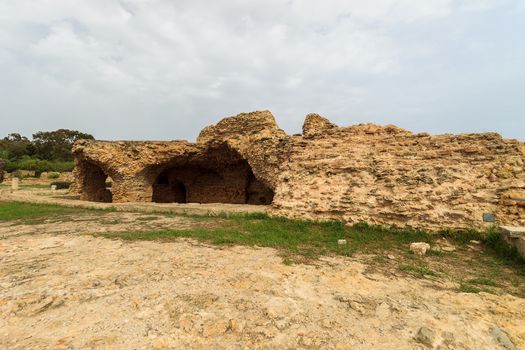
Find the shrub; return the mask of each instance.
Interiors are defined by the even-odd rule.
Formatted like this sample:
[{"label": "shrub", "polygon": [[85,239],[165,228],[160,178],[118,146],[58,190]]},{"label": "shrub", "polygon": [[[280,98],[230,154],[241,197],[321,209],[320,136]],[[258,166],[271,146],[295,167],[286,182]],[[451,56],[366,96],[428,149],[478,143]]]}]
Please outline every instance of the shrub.
[{"label": "shrub", "polygon": [[19,179],[19,180],[23,180],[24,177],[21,171],[20,170],[16,170],[12,172],[12,177],[15,177]]},{"label": "shrub", "polygon": [[51,186],[56,186],[56,189],[67,189],[71,186],[72,182],[68,181],[55,181],[51,183]]},{"label": "shrub", "polygon": [[13,172],[19,170],[24,170],[35,171],[35,173],[38,177],[42,172],[68,172],[72,171],[75,166],[75,162],[68,162],[56,161],[42,160],[37,158],[33,158],[27,156],[15,161],[5,160],[5,170],[9,172]]},{"label": "shrub", "polygon": [[52,173],[48,173],[47,178],[50,179],[58,179],[60,175],[59,173],[55,172],[50,172]]}]

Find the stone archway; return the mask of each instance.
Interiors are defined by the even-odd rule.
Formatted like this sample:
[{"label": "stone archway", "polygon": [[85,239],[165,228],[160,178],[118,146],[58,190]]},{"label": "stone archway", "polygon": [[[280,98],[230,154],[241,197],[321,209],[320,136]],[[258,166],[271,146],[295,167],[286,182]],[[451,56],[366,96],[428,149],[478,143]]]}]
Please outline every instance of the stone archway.
[{"label": "stone archway", "polygon": [[253,172],[250,170],[248,177],[248,181],[246,189],[246,204],[263,205],[267,205],[271,204],[273,200],[274,194],[273,190],[271,189],[253,175]]},{"label": "stone archway", "polygon": [[187,192],[186,187],[183,182],[180,181],[173,177],[169,168],[160,174],[154,184],[153,187],[152,201],[159,203],[187,203]]},{"label": "stone archway", "polygon": [[176,158],[162,167],[152,184],[152,201],[162,203],[224,203],[243,204],[266,205],[271,204],[274,194],[272,189],[255,177],[248,162],[237,153],[224,145],[208,149],[192,157],[182,159]]},{"label": "stone archway", "polygon": [[78,165],[81,181],[82,181],[80,199],[83,200],[97,202],[103,202],[112,203],[112,193],[111,189],[107,188],[106,183],[108,179],[108,176],[101,167],[93,163],[85,161],[79,166]]}]

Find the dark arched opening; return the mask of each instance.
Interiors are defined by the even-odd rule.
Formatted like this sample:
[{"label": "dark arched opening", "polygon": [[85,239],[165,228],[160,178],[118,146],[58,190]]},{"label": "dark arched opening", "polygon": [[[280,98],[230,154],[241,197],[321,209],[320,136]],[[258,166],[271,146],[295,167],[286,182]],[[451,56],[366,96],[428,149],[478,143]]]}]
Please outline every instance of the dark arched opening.
[{"label": "dark arched opening", "polygon": [[175,159],[160,172],[153,183],[152,201],[160,203],[222,203],[268,205],[272,202],[274,194],[272,189],[255,177],[249,164],[236,152],[232,151],[226,147],[212,149],[192,159],[179,160]]},{"label": "dark arched opening", "polygon": [[187,203],[187,193],[185,185],[180,181],[173,177],[168,169],[164,171],[158,176],[157,180],[153,186],[153,194],[152,201],[159,203]]},{"label": "dark arched opening", "polygon": [[246,191],[246,204],[263,205],[268,205],[272,203],[274,195],[274,192],[267,186],[262,182],[256,178],[250,170],[248,178],[247,186]]},{"label": "dark arched opening", "polygon": [[81,173],[81,177],[83,182],[81,186],[81,199],[84,200],[98,202],[112,202],[112,193],[110,185],[108,186],[110,182],[107,174],[99,166],[89,162],[83,162],[79,169]]}]

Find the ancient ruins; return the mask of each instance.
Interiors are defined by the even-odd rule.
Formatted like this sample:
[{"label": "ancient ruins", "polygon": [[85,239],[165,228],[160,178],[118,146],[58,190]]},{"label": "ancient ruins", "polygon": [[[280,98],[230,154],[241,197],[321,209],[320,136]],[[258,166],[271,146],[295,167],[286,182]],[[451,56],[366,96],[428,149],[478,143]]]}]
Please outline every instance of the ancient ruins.
[{"label": "ancient ruins", "polygon": [[[226,118],[202,130],[195,144],[185,141],[77,141],[73,150],[77,167],[75,171],[76,182],[73,188],[83,200],[104,202],[225,203],[269,205],[269,214],[303,219],[338,219],[350,223],[365,221],[370,223],[429,229],[484,227],[493,223],[509,225],[525,225],[525,142],[506,139],[495,133],[430,135],[426,133],[415,134],[392,125],[380,126],[371,124],[339,127],[317,114],[308,114],[304,123],[302,135],[288,135],[280,129],[270,111],[259,111]],[[108,177],[112,182],[112,189],[105,187]]]}]

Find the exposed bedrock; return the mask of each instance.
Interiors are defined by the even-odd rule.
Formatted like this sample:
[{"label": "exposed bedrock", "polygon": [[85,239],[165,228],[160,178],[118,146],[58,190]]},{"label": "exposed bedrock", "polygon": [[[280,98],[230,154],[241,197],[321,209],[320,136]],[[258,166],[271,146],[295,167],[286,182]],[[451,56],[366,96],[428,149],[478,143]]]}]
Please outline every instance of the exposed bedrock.
[{"label": "exposed bedrock", "polygon": [[[307,219],[340,219],[351,223],[365,221],[372,223],[430,229],[480,227],[487,225],[482,219],[484,213],[494,214],[498,223],[509,225],[525,225],[525,144],[521,141],[504,139],[496,133],[444,135],[415,134],[392,125],[384,126],[369,124],[339,127],[317,114],[309,114],[306,118],[301,136],[290,136],[280,129],[270,111],[261,111],[225,118],[215,125],[204,128],[195,143],[183,141],[156,142],[100,141],[79,141],[73,146],[77,165],[75,189],[83,200],[125,202],[178,202],[271,204],[270,214]],[[105,186],[108,177],[113,183],[111,190]]]}]

